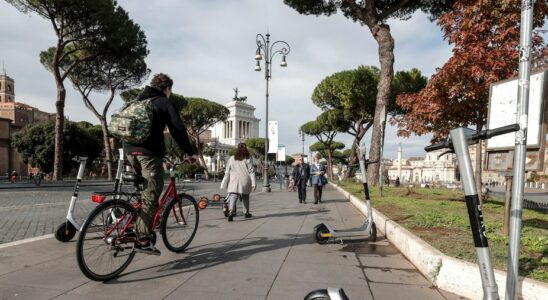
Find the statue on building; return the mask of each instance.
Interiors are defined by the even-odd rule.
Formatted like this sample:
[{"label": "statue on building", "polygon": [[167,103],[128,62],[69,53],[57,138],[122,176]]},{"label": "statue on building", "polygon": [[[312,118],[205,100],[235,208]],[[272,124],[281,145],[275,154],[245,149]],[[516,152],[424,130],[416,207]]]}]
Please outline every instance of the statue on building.
[{"label": "statue on building", "polygon": [[239,92],[238,88],[234,88],[233,90],[235,91],[235,95],[233,99],[234,101],[241,102],[245,102],[247,100],[247,96],[238,97],[238,92]]}]

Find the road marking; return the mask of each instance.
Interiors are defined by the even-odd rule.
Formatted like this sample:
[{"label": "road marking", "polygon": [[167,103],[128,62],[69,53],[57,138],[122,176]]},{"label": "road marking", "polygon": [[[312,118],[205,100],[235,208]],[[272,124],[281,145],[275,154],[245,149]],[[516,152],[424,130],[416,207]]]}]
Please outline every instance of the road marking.
[{"label": "road marking", "polygon": [[0,244],[0,249],[8,248],[9,247],[16,246],[24,244],[42,240],[47,239],[54,237],[54,234],[48,234],[46,235],[40,236],[21,240],[7,243],[3,244]]}]

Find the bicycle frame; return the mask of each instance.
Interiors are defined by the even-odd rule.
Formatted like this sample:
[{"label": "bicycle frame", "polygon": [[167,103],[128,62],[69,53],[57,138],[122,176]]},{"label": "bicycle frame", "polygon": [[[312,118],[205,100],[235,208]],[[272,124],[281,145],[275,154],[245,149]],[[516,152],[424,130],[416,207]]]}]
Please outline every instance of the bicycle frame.
[{"label": "bicycle frame", "polygon": [[484,222],[475,181],[472,165],[468,147],[470,145],[467,137],[476,133],[475,130],[464,128],[458,128],[450,131],[451,138],[455,152],[457,156],[459,166],[462,177],[463,186],[465,197],[474,243],[476,250],[484,294],[484,299],[499,299],[498,288],[495,279],[491,257],[489,250],[487,237],[485,230]]},{"label": "bicycle frame", "polygon": [[[177,199],[180,212],[183,224],[186,225],[186,220],[184,219],[183,208],[181,204],[181,200],[177,192],[175,176],[174,175],[174,166],[170,170],[170,181],[166,189],[161,196],[159,200],[159,204],[154,217],[152,227],[153,232],[158,226],[160,222],[160,218],[163,212],[163,209],[170,199]],[[125,233],[131,224],[136,221],[138,215],[137,213],[131,214],[127,220],[129,212],[125,212],[109,230],[105,235],[105,241],[115,229],[124,219],[126,223],[121,231],[121,234]],[[133,205],[138,212],[141,208],[140,196],[138,202]],[[174,210],[174,216],[178,221],[178,217]]]}]

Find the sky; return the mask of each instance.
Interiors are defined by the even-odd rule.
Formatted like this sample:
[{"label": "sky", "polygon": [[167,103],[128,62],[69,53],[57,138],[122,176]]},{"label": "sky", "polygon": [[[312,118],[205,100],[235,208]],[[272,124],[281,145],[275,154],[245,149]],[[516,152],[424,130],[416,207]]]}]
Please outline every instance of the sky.
[{"label": "sky", "polygon": [[[292,50],[287,57],[288,68],[280,68],[281,56],[274,57],[269,92],[269,120],[279,123],[279,143],[285,145],[287,154],[301,152],[302,142],[297,129],[305,122],[314,120],[321,112],[311,101],[312,91],[325,77],[339,71],[353,69],[361,65],[379,66],[377,45],[368,29],[339,14],[318,17],[301,15],[280,0],[159,0],[153,2],[141,0],[118,0],[119,5],[123,7],[146,34],[150,53],[146,61],[153,74],[162,72],[170,75],[174,81],[173,91],[184,96],[205,98],[223,104],[229,102],[234,95],[233,88],[239,88],[239,96],[247,96],[247,103],[256,107],[255,116],[261,119],[260,135],[264,137],[265,103],[265,85],[264,72],[255,72],[256,35],[270,33],[272,41],[283,40],[290,44]],[[16,80],[16,101],[28,104],[48,112],[55,112],[56,89],[54,78],[39,62],[39,52],[55,45],[55,35],[50,23],[35,14],[25,15],[4,1],[0,1],[0,58],[8,75]],[[429,77],[451,56],[451,47],[443,38],[440,28],[428,20],[425,14],[417,12],[408,21],[392,20],[388,22],[395,41],[395,71],[417,68]],[[396,128],[387,125],[384,158],[396,158],[398,143],[402,143],[403,157],[422,156],[431,136],[396,137]],[[98,124],[98,120],[84,105],[80,96],[67,80],[66,116],[73,121],[85,121]],[[351,146],[352,136],[341,133],[334,139]],[[94,99],[100,108],[106,100],[107,94],[95,94]],[[317,140],[308,136],[304,139],[306,149]],[[118,97],[111,107],[110,113],[122,105]],[[369,148],[370,134],[362,140]]]}]

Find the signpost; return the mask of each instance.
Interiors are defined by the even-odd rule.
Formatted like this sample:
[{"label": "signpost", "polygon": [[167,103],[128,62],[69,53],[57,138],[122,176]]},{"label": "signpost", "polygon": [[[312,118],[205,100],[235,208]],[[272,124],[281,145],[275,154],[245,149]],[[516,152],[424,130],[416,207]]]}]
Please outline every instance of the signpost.
[{"label": "signpost", "polygon": [[[520,43],[518,92],[517,111],[516,121],[520,124],[520,129],[515,135],[515,151],[513,171],[512,204],[510,220],[510,232],[507,271],[506,290],[505,299],[512,300],[516,298],[516,290],[518,278],[521,228],[525,174],[525,166],[527,150],[528,118],[530,79],[531,47],[533,19],[533,0],[521,0],[521,7]],[[544,135],[541,140],[546,140]]]}]

